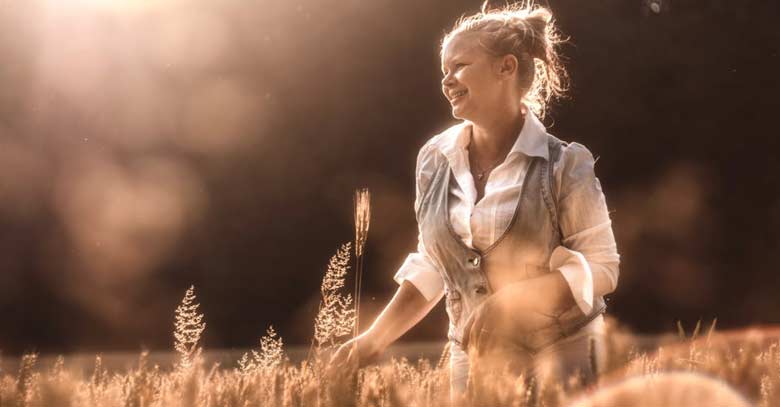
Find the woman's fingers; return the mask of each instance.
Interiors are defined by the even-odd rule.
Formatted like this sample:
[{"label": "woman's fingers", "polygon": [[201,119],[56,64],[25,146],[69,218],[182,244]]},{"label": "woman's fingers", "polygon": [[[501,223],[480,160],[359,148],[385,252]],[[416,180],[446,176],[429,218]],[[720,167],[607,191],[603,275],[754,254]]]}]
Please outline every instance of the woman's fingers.
[{"label": "woman's fingers", "polygon": [[356,342],[351,350],[350,355],[350,366],[359,367],[363,367],[373,362],[376,357],[376,355],[368,351],[367,347],[362,342]]},{"label": "woman's fingers", "polygon": [[356,363],[356,353],[355,348],[356,348],[354,340],[350,340],[340,346],[331,358],[329,363],[331,368],[342,368],[350,366]]},{"label": "woman's fingers", "polygon": [[344,363],[345,363],[347,356],[344,352],[344,346],[342,345],[335,351],[329,360],[329,366],[338,366]]},{"label": "woman's fingers", "polygon": [[359,367],[363,367],[377,360],[381,352],[377,350],[369,340],[363,337],[357,337],[340,346],[330,361],[330,364],[335,366],[355,368]]},{"label": "woman's fingers", "polygon": [[495,348],[496,341],[500,338],[501,334],[497,331],[495,326],[484,326],[481,330],[479,341],[476,348],[478,355],[483,356],[493,351]]},{"label": "woman's fingers", "polygon": [[508,338],[518,333],[512,325],[509,317],[500,309],[495,309],[483,317],[481,325],[479,329],[478,340],[474,345],[478,355],[483,356],[492,352],[497,348],[498,344],[506,340]]},{"label": "woman's fingers", "polygon": [[357,353],[355,343],[356,342],[350,341],[339,347],[330,360],[330,362],[326,368],[326,376],[335,379],[354,373],[358,368]]}]

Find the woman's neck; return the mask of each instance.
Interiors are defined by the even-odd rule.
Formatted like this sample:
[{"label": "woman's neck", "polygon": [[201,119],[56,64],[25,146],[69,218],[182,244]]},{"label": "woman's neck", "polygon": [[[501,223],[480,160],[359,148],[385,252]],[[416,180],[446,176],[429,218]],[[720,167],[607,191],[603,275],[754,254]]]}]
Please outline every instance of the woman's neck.
[{"label": "woman's neck", "polygon": [[525,120],[524,107],[511,111],[493,115],[491,120],[476,122],[472,122],[472,134],[469,150],[483,160],[495,160],[506,155],[521,131]]}]

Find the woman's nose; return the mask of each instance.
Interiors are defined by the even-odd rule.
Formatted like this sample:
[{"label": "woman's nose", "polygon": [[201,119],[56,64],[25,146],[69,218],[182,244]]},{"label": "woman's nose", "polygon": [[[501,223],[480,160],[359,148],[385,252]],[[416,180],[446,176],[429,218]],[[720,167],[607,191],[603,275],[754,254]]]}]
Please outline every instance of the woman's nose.
[{"label": "woman's nose", "polygon": [[450,86],[453,84],[453,76],[450,74],[448,74],[444,76],[441,82],[443,88]]},{"label": "woman's nose", "polygon": [[446,96],[447,90],[447,89],[452,87],[454,84],[454,80],[452,76],[448,74],[444,76],[441,82],[442,87],[442,91]]}]

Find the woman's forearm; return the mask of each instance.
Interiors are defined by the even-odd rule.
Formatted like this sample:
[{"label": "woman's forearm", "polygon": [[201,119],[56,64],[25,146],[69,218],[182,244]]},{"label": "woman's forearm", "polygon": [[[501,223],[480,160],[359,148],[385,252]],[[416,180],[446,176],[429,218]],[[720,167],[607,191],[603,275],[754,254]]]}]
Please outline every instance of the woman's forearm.
[{"label": "woman's forearm", "polygon": [[429,302],[413,284],[405,280],[401,284],[393,297],[368,330],[364,334],[372,339],[378,348],[384,349],[418,323],[424,316],[428,314],[441,298],[441,294]]}]

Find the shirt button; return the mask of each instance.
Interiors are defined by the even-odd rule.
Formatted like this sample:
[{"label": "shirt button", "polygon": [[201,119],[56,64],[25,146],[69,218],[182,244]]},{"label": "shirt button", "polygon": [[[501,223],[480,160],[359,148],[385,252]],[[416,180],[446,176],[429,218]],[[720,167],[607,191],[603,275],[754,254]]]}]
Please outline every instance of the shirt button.
[{"label": "shirt button", "polygon": [[474,267],[478,267],[479,266],[481,261],[479,256],[478,256],[470,259],[469,258],[469,263],[471,263]]}]

